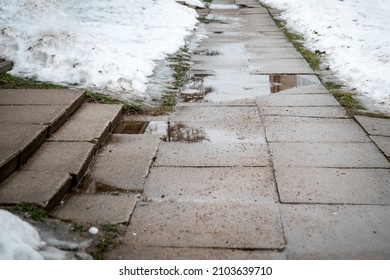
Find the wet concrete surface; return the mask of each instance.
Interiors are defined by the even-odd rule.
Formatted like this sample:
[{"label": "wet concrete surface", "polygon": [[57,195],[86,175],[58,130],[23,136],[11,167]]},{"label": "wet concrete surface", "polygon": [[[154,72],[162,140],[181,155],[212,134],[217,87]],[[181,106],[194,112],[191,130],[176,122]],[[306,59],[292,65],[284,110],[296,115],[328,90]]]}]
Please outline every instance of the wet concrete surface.
[{"label": "wet concrete surface", "polygon": [[215,4],[248,4],[258,8],[233,7],[211,10],[204,25],[207,36],[194,51],[189,78],[179,97],[179,103],[174,114],[166,117],[133,116],[125,119],[117,126],[111,139],[105,143],[80,186],[71,193],[63,205],[55,211],[56,215],[85,223],[92,222],[124,225],[125,232],[117,248],[105,257],[113,259],[389,259],[390,198],[389,185],[390,163],[384,154],[372,140],[376,137],[389,137],[382,133],[372,133],[375,123],[365,130],[347,115],[292,46],[288,44],[266,10],[255,1],[214,0]]},{"label": "wet concrete surface", "polygon": [[287,243],[288,244],[286,249],[289,259],[359,259],[363,260],[376,259],[390,259],[390,246],[388,241],[390,237],[390,225],[387,221],[390,209],[389,206],[376,206],[366,205],[362,206],[354,205],[282,205],[282,217]]},{"label": "wet concrete surface", "polygon": [[341,259],[388,258],[389,197],[390,163],[365,131],[344,111],[293,47],[288,44],[266,10],[253,1],[218,0],[214,3],[232,5],[236,3],[253,5],[258,8],[240,8],[211,10],[205,27],[208,35],[193,52],[189,79],[179,95],[176,112],[166,120],[149,119],[144,123],[137,123],[139,133],[162,137],[155,159],[145,180],[144,188],[129,223],[126,234],[119,247],[110,253],[109,259],[317,259]]},{"label": "wet concrete surface", "polygon": [[153,247],[159,246],[166,247],[224,248],[267,249],[283,249],[285,245],[277,203],[247,203],[243,202],[237,203],[209,203],[187,202],[185,203],[150,203],[142,204],[136,208],[123,242],[128,245],[133,245]]},{"label": "wet concrete surface", "polygon": [[220,201],[240,202],[244,201],[249,203],[266,202],[277,202],[278,198],[275,181],[274,181],[272,169],[268,167],[264,168],[186,168],[164,167],[154,167],[147,181],[143,195],[146,201],[155,202],[189,202],[193,201],[200,202],[209,202],[214,203]]}]

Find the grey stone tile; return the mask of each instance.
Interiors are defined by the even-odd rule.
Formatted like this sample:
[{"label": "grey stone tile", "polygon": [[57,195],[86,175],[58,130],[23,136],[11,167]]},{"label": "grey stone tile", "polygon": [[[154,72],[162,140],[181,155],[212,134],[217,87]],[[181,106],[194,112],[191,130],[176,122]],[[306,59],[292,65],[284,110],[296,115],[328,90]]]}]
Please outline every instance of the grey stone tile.
[{"label": "grey stone tile", "polygon": [[271,153],[275,167],[287,167],[291,166],[298,167],[339,167],[344,168],[351,167],[368,167],[389,168],[390,164],[389,163],[374,143],[369,143],[269,143]]},{"label": "grey stone tile", "polygon": [[179,248],[157,247],[139,247],[135,246],[119,245],[118,247],[108,253],[108,259],[115,260],[283,260],[287,259],[287,254],[285,253],[273,250],[250,250],[228,249],[189,248]]},{"label": "grey stone tile", "polygon": [[0,138],[0,169],[1,171],[0,180],[4,179],[8,175],[17,167],[18,163],[24,163],[31,154],[45,141],[48,129],[48,125],[28,124],[20,124],[0,123],[0,131],[3,132]]},{"label": "grey stone tile", "polygon": [[298,117],[300,118],[292,117],[280,117],[273,116],[269,117],[264,117],[267,136],[267,140],[270,142],[327,142],[329,143],[334,142],[371,142],[371,140],[360,126],[353,120],[345,119],[308,118]]},{"label": "grey stone tile", "polygon": [[55,131],[67,120],[68,116],[66,109],[66,105],[45,105],[23,106],[6,106],[0,106],[0,123],[17,124],[39,124],[48,125],[49,129],[48,134],[50,135]]},{"label": "grey stone tile", "polygon": [[70,174],[65,171],[57,170],[53,170],[52,172],[30,171],[16,171],[4,181],[0,185],[0,204],[33,204],[50,210],[54,208],[71,188],[72,180]]},{"label": "grey stone tile", "polygon": [[253,107],[208,107],[178,107],[176,113],[171,119],[171,121],[176,122],[189,122],[195,120],[201,122],[211,122],[234,121],[241,122],[257,120],[259,119],[259,115],[257,109]]},{"label": "grey stone tile", "polygon": [[151,159],[155,156],[160,143],[160,135],[150,135],[146,134],[138,135],[116,134],[112,134],[109,140],[106,144],[99,152],[98,157],[123,157],[132,158],[136,160],[142,157],[146,158]]},{"label": "grey stone tile", "polygon": [[132,213],[137,202],[137,198],[133,195],[128,194],[114,195],[116,196],[110,195],[84,194],[82,195],[73,195],[67,198],[64,204],[54,211],[53,215],[61,219],[70,220],[77,223],[96,225],[98,224],[114,224],[127,223],[130,219]]},{"label": "grey stone tile", "polygon": [[326,168],[298,168],[291,167],[287,168],[276,168],[276,178],[281,201],[285,203],[298,203],[347,204],[365,204],[390,205],[390,169],[348,169]]},{"label": "grey stone tile", "polygon": [[284,230],[288,244],[286,249],[289,259],[365,259],[390,259],[390,206],[369,206],[347,205],[343,206],[315,205],[281,205]]},{"label": "grey stone tile", "polygon": [[0,123],[31,124],[52,124],[58,119],[64,116],[67,118],[66,113],[64,106],[60,105],[47,105],[25,106],[9,106],[5,105],[0,107]]},{"label": "grey stone tile", "polygon": [[[318,107],[333,106],[339,106],[339,104],[335,98],[330,94],[299,94],[289,95],[281,94],[283,95],[277,94],[271,94],[273,95],[262,96],[257,98],[258,105],[261,107],[311,107],[320,106]],[[311,82],[316,83],[315,79]],[[296,88],[300,88],[297,86],[290,89]],[[300,87],[305,87],[304,85]]]},{"label": "grey stone tile", "polygon": [[375,143],[382,151],[387,157],[390,157],[390,137],[378,136],[371,136],[372,139]]},{"label": "grey stone tile", "polygon": [[165,247],[187,247],[265,249],[283,249],[285,245],[280,219],[278,205],[274,203],[265,204],[225,203],[212,204],[208,203],[150,203],[136,208],[130,222],[130,226],[124,239],[124,244],[131,245],[154,247],[158,246]]},{"label": "grey stone tile", "polygon": [[154,201],[161,202],[165,201],[186,202],[240,202],[251,203],[265,201],[278,201],[278,196],[272,170],[269,168],[183,168],[161,167],[154,167],[146,181],[145,188],[143,195],[148,201]]},{"label": "grey stone tile", "polygon": [[91,175],[95,181],[126,190],[141,191],[144,187],[144,181],[149,172],[150,167],[156,154],[160,141],[159,136],[153,135],[121,135],[117,134],[111,136],[110,140],[100,151],[91,169]]},{"label": "grey stone tile", "polygon": [[154,166],[199,167],[203,167],[212,166],[217,167],[222,166],[226,167],[237,166],[262,166],[262,167],[270,165],[269,156],[266,144],[258,143],[234,143],[220,144],[198,143],[167,143],[163,142],[161,146]]},{"label": "grey stone tile", "polygon": [[79,103],[78,99],[84,100],[85,96],[84,91],[78,90],[56,89],[0,89],[0,104],[3,105],[59,105],[64,104],[69,105],[75,103]]},{"label": "grey stone tile", "polygon": [[355,118],[364,128],[370,135],[385,136],[390,136],[390,119],[382,118],[375,118],[363,116],[355,116]]},{"label": "grey stone tile", "polygon": [[259,107],[260,115],[267,116],[274,116],[297,117],[301,117],[322,118],[328,118],[332,119],[339,118],[350,118],[343,108],[339,106],[334,106],[330,107]]},{"label": "grey stone tile", "polygon": [[278,59],[280,60],[275,59],[265,60],[265,59],[258,62],[250,61],[252,70],[251,69],[251,74],[257,75],[262,74],[314,74],[314,72],[307,63],[304,59]]},{"label": "grey stone tile", "polygon": [[96,143],[98,147],[105,139],[116,124],[119,119],[122,109],[122,105],[102,104],[90,104],[86,103],[71,117],[71,119],[64,124],[48,141],[72,142],[91,142]]},{"label": "grey stone tile", "polygon": [[23,169],[27,171],[38,171],[42,172],[59,170],[67,172],[71,174],[77,182],[80,181],[92,159],[94,152],[94,144],[83,142],[45,142],[41,147],[27,162]]},{"label": "grey stone tile", "polygon": [[117,188],[134,191],[142,191],[144,187],[144,181],[149,172],[150,167],[152,163],[152,158],[143,156],[141,157],[136,156],[132,157],[116,157],[97,157],[91,170],[91,176],[95,181]]}]

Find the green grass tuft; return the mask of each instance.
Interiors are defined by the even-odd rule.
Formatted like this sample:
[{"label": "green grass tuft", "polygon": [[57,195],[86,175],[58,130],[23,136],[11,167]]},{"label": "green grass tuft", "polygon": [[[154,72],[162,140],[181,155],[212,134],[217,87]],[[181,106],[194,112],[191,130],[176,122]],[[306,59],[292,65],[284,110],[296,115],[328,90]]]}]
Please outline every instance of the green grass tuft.
[{"label": "green grass tuft", "polygon": [[88,92],[86,93],[87,97],[89,101],[102,103],[105,104],[122,104],[123,106],[124,111],[128,112],[129,113],[136,114],[143,113],[146,109],[146,108],[143,104],[137,103],[131,103],[112,98],[100,93]]},{"label": "green grass tuft", "polygon": [[14,76],[8,73],[4,73],[0,74],[0,88],[5,89],[59,89],[63,89],[67,88],[67,87],[50,83],[37,81],[33,79],[25,79]]}]

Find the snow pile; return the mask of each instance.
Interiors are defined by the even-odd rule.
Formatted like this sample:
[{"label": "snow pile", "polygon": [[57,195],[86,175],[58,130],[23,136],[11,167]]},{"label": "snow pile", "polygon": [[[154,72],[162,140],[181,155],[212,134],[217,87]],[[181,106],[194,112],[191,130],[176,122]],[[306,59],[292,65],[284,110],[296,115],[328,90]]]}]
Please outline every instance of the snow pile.
[{"label": "snow pile", "polygon": [[338,78],[352,88],[356,89],[364,99],[365,103],[375,109],[390,112],[390,81],[387,76],[390,71],[390,0],[310,0],[305,1],[295,0],[262,0],[262,2],[285,11],[282,15],[282,19],[286,20],[288,26],[305,37],[307,47],[314,51],[316,50],[325,51],[327,62]]},{"label": "snow pile", "polygon": [[179,4],[172,0],[82,0],[0,0],[0,56],[14,61],[15,65],[11,73],[20,76],[83,88],[114,94],[122,99],[144,97],[147,86],[147,77],[152,75],[157,61],[178,50],[185,42],[185,37],[191,34],[197,22],[195,10]]},{"label": "snow pile", "polygon": [[205,6],[202,1],[198,0],[185,0],[185,2],[187,5],[201,8],[205,8]]},{"label": "snow pile", "polygon": [[[37,230],[32,226],[18,217],[4,210],[0,210],[0,260],[11,260],[15,259],[20,260],[33,260],[56,259],[90,259],[89,255],[83,252],[82,251],[90,245],[90,240],[80,244],[71,242],[57,240],[53,238],[49,238],[46,242],[42,240]],[[67,249],[72,252],[63,251]]]}]

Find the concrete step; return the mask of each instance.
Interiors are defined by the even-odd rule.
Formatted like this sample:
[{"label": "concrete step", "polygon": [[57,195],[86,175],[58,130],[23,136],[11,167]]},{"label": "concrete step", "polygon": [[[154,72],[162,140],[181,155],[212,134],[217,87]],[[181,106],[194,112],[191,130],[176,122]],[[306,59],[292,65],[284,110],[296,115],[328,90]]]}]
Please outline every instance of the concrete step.
[{"label": "concrete step", "polygon": [[63,89],[55,90],[49,89],[45,90],[29,89],[1,89],[0,94],[0,182],[12,173],[15,169],[19,168],[38,147],[51,135],[78,109],[85,99],[85,92],[77,90],[67,90]]},{"label": "concrete step", "polygon": [[122,109],[122,105],[110,105],[102,104],[84,103],[70,118],[67,122],[45,141],[44,143],[24,165],[0,184],[0,204],[33,204],[51,210],[55,208],[72,187],[77,185],[81,180],[94,157],[96,152],[114,127],[119,119]]}]

